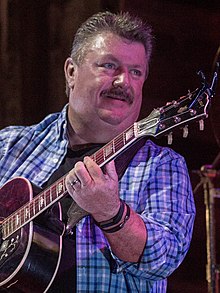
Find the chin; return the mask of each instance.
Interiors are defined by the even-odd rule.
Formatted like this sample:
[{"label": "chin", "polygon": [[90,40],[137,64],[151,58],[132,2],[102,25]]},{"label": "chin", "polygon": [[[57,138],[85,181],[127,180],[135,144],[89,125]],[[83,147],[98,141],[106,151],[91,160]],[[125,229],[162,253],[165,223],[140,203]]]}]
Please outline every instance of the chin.
[{"label": "chin", "polygon": [[121,117],[117,116],[104,116],[100,118],[102,119],[101,120],[110,125],[117,126],[121,124],[122,122],[123,124],[124,118],[120,116]]},{"label": "chin", "polygon": [[124,111],[115,111],[103,110],[103,108],[101,112],[100,110],[98,114],[100,120],[107,124],[111,127],[112,126],[116,127],[118,130],[122,132],[123,131],[130,126],[135,122],[137,118],[135,114],[130,111],[127,111],[127,109],[124,109]]}]

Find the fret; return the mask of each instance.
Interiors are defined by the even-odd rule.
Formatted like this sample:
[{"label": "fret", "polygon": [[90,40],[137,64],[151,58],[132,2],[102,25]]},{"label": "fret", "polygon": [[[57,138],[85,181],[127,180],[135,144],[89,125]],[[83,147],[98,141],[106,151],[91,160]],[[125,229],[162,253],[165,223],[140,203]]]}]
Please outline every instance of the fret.
[{"label": "fret", "polygon": [[44,207],[47,207],[47,199],[45,191],[44,193],[43,191],[42,196],[44,204]]},{"label": "fret", "polygon": [[[15,223],[14,219],[13,221],[8,221],[8,228],[7,226],[8,230],[8,232],[9,234],[12,230],[13,232],[13,224]],[[14,224],[14,226],[15,226],[15,225]]]},{"label": "fret", "polygon": [[8,237],[8,235],[12,234],[17,227],[21,227],[18,225],[17,226],[16,218],[17,220],[16,215],[13,215],[13,216],[9,218],[3,223],[2,228],[2,238],[4,238]]},{"label": "fret", "polygon": [[34,208],[35,208],[34,210],[35,214],[34,212],[35,215],[38,214],[40,206],[39,203],[39,196],[35,198],[34,199]]},{"label": "fret", "polygon": [[112,156],[114,154],[113,151],[112,142],[108,143],[104,148],[103,146],[104,160],[105,160]]},{"label": "fret", "polygon": [[126,142],[125,138],[125,134],[124,132],[118,136],[117,139],[116,141],[115,139],[115,151],[118,152],[125,146]]},{"label": "fret", "polygon": [[13,214],[12,218],[8,220],[7,226],[8,230],[7,232],[10,233],[16,229],[16,214]]},{"label": "fret", "polygon": [[8,221],[5,221],[4,226],[3,224],[4,229],[4,233],[5,237],[9,234],[8,231]]},{"label": "fret", "polygon": [[43,194],[45,205],[46,208],[50,202],[48,201],[48,197],[46,192],[44,191],[43,190]]},{"label": "fret", "polygon": [[56,186],[56,196],[59,197],[65,192],[65,185],[63,181],[64,180],[62,180],[58,182]]},{"label": "fret", "polygon": [[25,206],[21,208],[20,211],[20,218],[21,222],[20,220],[20,226],[22,226],[26,221],[26,206]]},{"label": "fret", "polygon": [[15,229],[16,225],[16,223],[15,225],[16,221],[15,216],[17,216],[13,214],[12,218],[7,221],[7,233],[11,233],[9,232],[12,231]]},{"label": "fret", "polygon": [[10,221],[8,221],[7,226],[7,232],[9,235],[11,230],[10,229]]},{"label": "fret", "polygon": [[29,217],[30,219],[33,215],[34,214],[33,209],[33,202],[34,201],[30,202],[29,207]]},{"label": "fret", "polygon": [[66,183],[66,176],[63,176],[63,180],[64,192],[67,192],[66,186],[65,181]]},{"label": "fret", "polygon": [[53,195],[53,191],[54,185],[50,186],[49,190],[49,194],[50,202],[53,202],[54,198]]},{"label": "fret", "polygon": [[15,218],[13,217],[10,222],[10,219],[7,224],[7,233],[10,234],[13,230],[14,232],[14,230],[16,227],[15,222]]},{"label": "fret", "polygon": [[45,199],[43,195],[41,195],[38,199],[38,211],[40,211],[46,206]]},{"label": "fret", "polygon": [[112,140],[112,148],[114,154],[115,152],[115,140]]},{"label": "fret", "polygon": [[9,234],[10,232],[11,227],[9,226],[13,225],[13,221],[11,218],[11,222],[9,218],[9,221],[8,219],[5,226],[5,230],[6,234]]},{"label": "fret", "polygon": [[125,137],[126,143],[127,143],[135,137],[134,134],[134,128],[132,127],[133,128],[129,128],[125,133]]},{"label": "fret", "polygon": [[13,230],[17,228],[16,221],[16,215],[14,215],[13,220],[14,221],[9,221],[8,224],[8,230],[10,234],[12,231],[15,231]]},{"label": "fret", "polygon": [[3,223],[2,228],[2,238],[5,238],[6,236],[6,230],[7,226],[6,223],[7,222]]},{"label": "fret", "polygon": [[43,193],[43,194],[45,201],[45,206],[47,206],[52,202],[50,196],[50,189],[46,189]]},{"label": "fret", "polygon": [[102,149],[100,151],[99,149],[96,153],[97,160],[96,161],[97,164],[100,165],[104,162],[103,152]]},{"label": "fret", "polygon": [[36,199],[33,200],[32,209],[32,215],[33,217],[36,213],[34,212],[36,211],[35,208]]},{"label": "fret", "polygon": [[122,135],[123,141],[123,145],[127,144],[126,143],[126,136],[124,131],[121,135]]},{"label": "fret", "polygon": [[111,142],[107,144],[104,148],[105,158],[105,160],[110,157],[114,154],[113,143],[113,141],[111,141]]},{"label": "fret", "polygon": [[5,226],[5,233],[8,234],[9,234],[9,225],[10,221],[8,221],[10,220],[6,221]]},{"label": "fret", "polygon": [[103,158],[103,163],[106,159],[105,152],[105,147],[103,147],[102,149],[101,147]]},{"label": "fret", "polygon": [[23,222],[24,224],[24,210],[22,207],[20,210],[20,224],[21,226]]},{"label": "fret", "polygon": [[96,161],[96,151],[91,157],[91,158],[95,163]]},{"label": "fret", "polygon": [[24,207],[24,222],[30,219],[30,210],[29,205],[28,205]]},{"label": "fret", "polygon": [[52,188],[50,186],[49,190],[50,202],[54,201],[53,200],[52,193]]},{"label": "fret", "polygon": [[15,217],[16,219],[16,223],[15,221],[16,228],[20,226],[21,221],[20,217],[20,213],[18,212]]}]

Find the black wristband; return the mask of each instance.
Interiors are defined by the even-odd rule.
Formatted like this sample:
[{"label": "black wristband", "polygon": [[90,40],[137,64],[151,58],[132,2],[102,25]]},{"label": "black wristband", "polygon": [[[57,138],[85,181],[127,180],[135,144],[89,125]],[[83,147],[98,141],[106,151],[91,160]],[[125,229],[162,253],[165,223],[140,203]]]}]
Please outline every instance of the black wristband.
[{"label": "black wristband", "polygon": [[116,215],[112,218],[108,220],[100,222],[98,222],[94,219],[95,224],[102,229],[110,227],[119,223],[120,222],[124,212],[125,205],[124,200],[123,202],[120,198],[120,207]]},{"label": "black wristband", "polygon": [[125,224],[128,220],[130,217],[130,208],[125,202],[125,204],[127,208],[126,214],[124,218],[123,222],[122,222],[118,225],[112,228],[108,229],[104,229],[102,230],[106,233],[113,233],[118,231],[123,228]]}]

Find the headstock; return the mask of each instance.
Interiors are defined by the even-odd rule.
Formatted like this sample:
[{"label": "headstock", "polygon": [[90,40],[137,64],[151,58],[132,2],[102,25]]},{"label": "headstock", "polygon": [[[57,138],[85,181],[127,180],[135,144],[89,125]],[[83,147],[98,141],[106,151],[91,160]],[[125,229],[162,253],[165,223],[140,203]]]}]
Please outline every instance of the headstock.
[{"label": "headstock", "polygon": [[181,97],[178,99],[168,103],[163,107],[153,110],[149,116],[137,122],[137,130],[138,136],[152,136],[157,137],[161,135],[168,134],[168,144],[172,144],[172,139],[169,133],[176,127],[183,127],[183,135],[185,138],[188,134],[188,124],[195,121],[199,121],[200,131],[204,129],[203,120],[208,117],[208,110],[210,106],[212,98],[214,94],[214,88],[216,84],[217,80],[217,72],[215,72],[210,87],[207,83],[205,79],[204,75],[200,70],[199,74],[202,79],[202,86],[198,88],[192,92],[189,91],[186,95]]}]

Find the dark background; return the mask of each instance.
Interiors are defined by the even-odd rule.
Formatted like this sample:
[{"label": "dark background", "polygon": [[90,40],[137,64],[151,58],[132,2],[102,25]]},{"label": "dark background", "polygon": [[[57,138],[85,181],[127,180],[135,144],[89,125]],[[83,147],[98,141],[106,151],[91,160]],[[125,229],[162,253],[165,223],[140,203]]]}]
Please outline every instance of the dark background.
[{"label": "dark background", "polygon": [[[148,116],[153,109],[186,94],[200,86],[201,82],[196,73],[200,69],[210,82],[213,69],[213,63],[220,45],[220,0],[137,0],[133,1],[125,0],[112,1],[84,0],[0,0],[0,128],[14,124],[26,125],[36,123],[49,113],[60,110],[67,101],[65,94],[65,83],[63,71],[63,65],[65,60],[69,55],[74,34],[79,24],[92,14],[107,9],[113,12],[121,10],[127,10],[151,23],[155,37],[155,45],[153,58],[150,68],[150,74],[144,88],[144,99],[140,118]],[[184,156],[188,165],[194,189],[201,181],[199,170],[203,165],[211,165],[219,153],[220,127],[220,93],[218,84],[216,95],[212,100],[212,106],[209,112],[209,118],[205,120],[205,130],[201,133],[198,128],[198,123],[192,123],[189,127],[189,137],[183,140],[181,130],[176,130],[174,135],[172,148]],[[206,269],[206,223],[203,186],[201,185],[194,193],[197,209],[197,215],[191,249],[182,265],[171,277],[168,292],[207,292]],[[220,235],[218,224],[220,216],[219,198],[215,203],[216,236]],[[159,138],[156,143],[166,145],[166,138]],[[214,170],[219,170],[220,164],[218,160]],[[219,251],[218,238],[216,245],[218,257]]]}]

